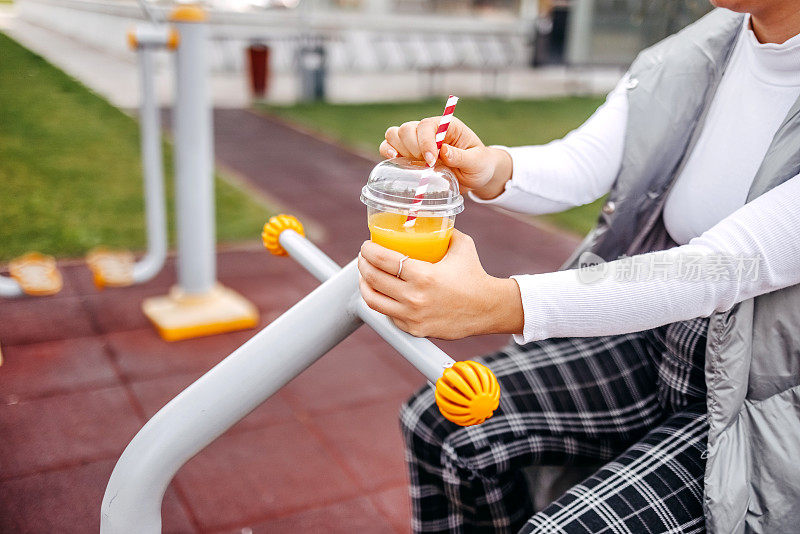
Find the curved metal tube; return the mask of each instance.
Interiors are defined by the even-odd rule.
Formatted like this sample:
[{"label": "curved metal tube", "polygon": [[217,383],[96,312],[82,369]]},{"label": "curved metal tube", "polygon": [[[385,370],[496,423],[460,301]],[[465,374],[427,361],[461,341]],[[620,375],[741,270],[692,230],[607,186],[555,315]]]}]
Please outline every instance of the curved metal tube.
[{"label": "curved metal tube", "polygon": [[171,401],[146,423],[124,451],[113,471],[103,499],[101,517],[101,534],[152,534],[160,532],[162,499],[167,486],[182,465],[354,331],[365,321],[434,383],[454,361],[427,339],[416,338],[400,330],[386,317],[367,307],[359,293],[356,259],[333,274],[335,263],[306,239],[292,230],[281,233],[281,244],[296,259],[325,282]]},{"label": "curved metal tube", "polygon": [[161,532],[161,501],[169,482],[182,465],[360,326],[361,322],[350,306],[351,297],[357,289],[356,263],[352,263],[327,282],[319,287],[177,396],[148,421],[126,448],[113,471],[103,499],[101,517],[101,532],[105,534],[137,533],[148,534]]},{"label": "curved metal tube", "polygon": [[139,48],[141,104],[140,111],[140,128],[145,200],[147,252],[133,267],[133,283],[142,283],[150,280],[163,268],[167,253],[167,231],[160,116],[155,93],[155,70],[153,56],[155,52],[154,47],[145,45]]}]

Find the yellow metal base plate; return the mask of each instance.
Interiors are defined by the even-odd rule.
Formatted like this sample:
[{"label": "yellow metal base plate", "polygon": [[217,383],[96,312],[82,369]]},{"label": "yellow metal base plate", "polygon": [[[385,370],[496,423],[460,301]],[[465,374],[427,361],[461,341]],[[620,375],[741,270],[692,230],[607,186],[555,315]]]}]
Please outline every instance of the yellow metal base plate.
[{"label": "yellow metal base plate", "polygon": [[168,295],[145,299],[142,305],[143,312],[154,325],[161,337],[167,341],[173,341],[206,336],[257,327],[260,315],[254,305],[236,292],[217,284],[207,295],[185,295],[177,288],[173,288]]}]

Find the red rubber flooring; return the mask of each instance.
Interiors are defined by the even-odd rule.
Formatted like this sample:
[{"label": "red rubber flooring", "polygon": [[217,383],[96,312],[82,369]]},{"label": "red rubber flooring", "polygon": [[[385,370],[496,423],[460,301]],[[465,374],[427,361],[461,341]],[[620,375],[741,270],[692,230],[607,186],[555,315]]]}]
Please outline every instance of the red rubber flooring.
[{"label": "red rubber flooring", "polygon": [[[172,260],[159,277],[144,286],[98,292],[93,286],[86,266],[64,263],[65,290],[55,297],[0,300],[0,341],[5,362],[0,367],[0,533],[85,533],[98,531],[100,502],[113,465],[135,432],[166,402],[254,334],[254,330],[169,344],[159,340],[138,308],[144,296],[163,294],[175,280]],[[397,413],[401,402],[425,382],[422,376],[365,326],[190,461],[179,472],[165,496],[162,513],[165,532],[269,532],[388,533],[409,531],[409,507]],[[353,258],[367,234],[364,209],[358,200],[359,190],[374,163],[323,141],[247,111],[219,111],[215,114],[217,162],[279,201],[289,211],[316,222],[325,232],[317,244],[341,264]],[[488,272],[499,275],[555,269],[577,244],[573,238],[534,227],[492,209],[470,203],[456,225],[474,237]],[[314,288],[317,282],[289,259],[273,257],[256,246],[221,252],[218,259],[220,281],[249,297],[261,310],[263,327]],[[487,336],[439,344],[452,356],[461,360],[494,350],[507,341],[506,336]]]}]

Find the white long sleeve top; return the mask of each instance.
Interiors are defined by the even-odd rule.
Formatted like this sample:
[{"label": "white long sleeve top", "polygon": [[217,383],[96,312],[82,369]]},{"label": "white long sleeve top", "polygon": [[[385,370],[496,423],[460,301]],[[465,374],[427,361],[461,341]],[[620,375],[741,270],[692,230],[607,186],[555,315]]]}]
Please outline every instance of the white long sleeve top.
[{"label": "white long sleeve top", "polygon": [[[745,203],[748,190],[776,130],[800,94],[800,34],[780,45],[759,43],[751,29],[748,16],[710,108],[701,135],[668,196],[663,214],[666,229],[680,246],[664,251],[611,261],[595,269],[513,276],[520,288],[524,313],[524,332],[515,338],[519,343],[548,338],[611,335],[637,331],[730,309],[736,303],[765,293],[800,283],[800,174],[749,203]],[[561,139],[542,146],[507,148],[513,162],[513,175],[500,196],[487,201],[471,195],[474,200],[529,214],[551,213],[594,201],[609,191],[621,165],[627,117],[627,78],[623,78],[601,107],[581,127]]]}]

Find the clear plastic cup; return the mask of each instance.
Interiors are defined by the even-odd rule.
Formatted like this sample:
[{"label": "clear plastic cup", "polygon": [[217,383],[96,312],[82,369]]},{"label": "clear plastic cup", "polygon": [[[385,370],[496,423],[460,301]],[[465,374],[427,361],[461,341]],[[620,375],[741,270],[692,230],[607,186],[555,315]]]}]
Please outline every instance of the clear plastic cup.
[{"label": "clear plastic cup", "polygon": [[[361,200],[367,207],[368,224],[372,241],[415,259],[436,263],[443,258],[448,249],[454,226],[455,216],[463,210],[463,198],[460,193],[457,179],[451,170],[439,163],[431,169],[425,162],[403,157],[398,157],[378,164],[371,172],[367,184],[362,188]],[[428,184],[421,203],[414,200],[418,187],[425,180]],[[407,221],[411,215],[413,223]]]}]

